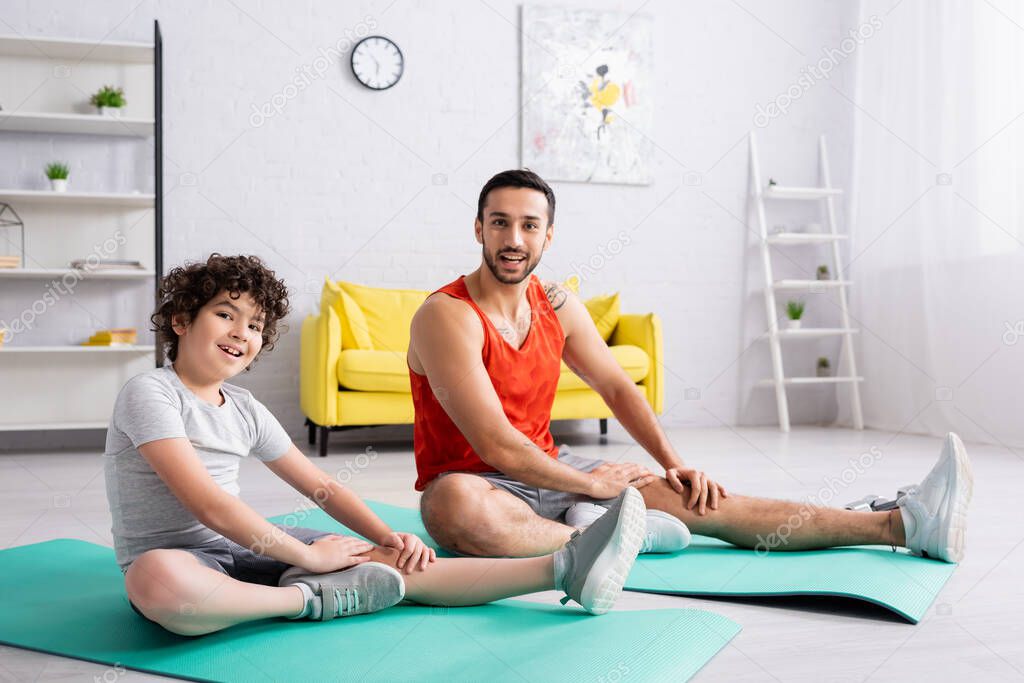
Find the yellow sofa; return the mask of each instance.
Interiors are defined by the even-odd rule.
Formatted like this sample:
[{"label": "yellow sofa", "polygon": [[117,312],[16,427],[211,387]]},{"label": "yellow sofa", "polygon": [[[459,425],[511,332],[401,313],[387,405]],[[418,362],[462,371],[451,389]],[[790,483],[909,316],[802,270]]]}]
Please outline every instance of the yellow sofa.
[{"label": "yellow sofa", "polygon": [[[326,456],[329,431],[390,424],[412,424],[414,415],[406,356],[409,342],[411,318],[430,292],[415,290],[380,289],[327,279],[324,284],[318,314],[308,316],[302,324],[300,387],[301,406],[308,427],[310,445],[315,444],[319,432],[319,455]],[[618,296],[593,298],[586,304],[618,362],[635,381],[656,413],[663,411],[663,359],[661,321],[654,313],[618,315]],[[599,419],[601,434],[605,434],[611,411],[602,399],[563,363],[551,419]]]}]

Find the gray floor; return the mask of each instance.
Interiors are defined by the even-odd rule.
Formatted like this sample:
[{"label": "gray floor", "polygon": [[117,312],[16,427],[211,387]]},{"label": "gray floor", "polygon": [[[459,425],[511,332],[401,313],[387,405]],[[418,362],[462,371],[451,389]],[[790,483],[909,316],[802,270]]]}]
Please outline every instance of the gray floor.
[{"label": "gray floor", "polygon": [[[744,630],[700,672],[696,680],[764,681],[965,680],[989,681],[1024,680],[1024,642],[1020,625],[1024,602],[1024,536],[1018,502],[1024,475],[1024,454],[1001,447],[967,444],[974,463],[976,486],[967,556],[921,623],[914,626],[890,618],[886,611],[852,601],[803,598],[766,600],[708,600],[625,593],[617,609],[692,607],[716,611],[740,623]],[[842,503],[869,493],[891,493],[897,485],[915,482],[930,468],[941,443],[937,438],[869,431],[798,428],[787,436],[773,429],[720,429],[680,429],[669,434],[683,456],[739,492],[799,500],[833,489]],[[100,459],[98,452],[22,453],[0,456],[0,548],[66,536],[106,544],[111,543]],[[332,475],[338,474],[365,497],[402,505],[414,505],[413,468],[409,442],[375,443],[373,431],[345,435],[348,443],[332,442],[332,455],[317,462]],[[0,647],[0,677],[4,680],[154,680],[160,678],[32,652]],[[293,510],[300,502],[296,494],[255,461],[243,466],[243,497],[258,511],[267,515]],[[654,463],[613,424],[607,444],[592,436],[576,433],[564,438],[580,455]],[[841,482],[851,460],[877,446],[882,456],[847,486]],[[555,593],[540,593],[528,598],[554,604]]]}]

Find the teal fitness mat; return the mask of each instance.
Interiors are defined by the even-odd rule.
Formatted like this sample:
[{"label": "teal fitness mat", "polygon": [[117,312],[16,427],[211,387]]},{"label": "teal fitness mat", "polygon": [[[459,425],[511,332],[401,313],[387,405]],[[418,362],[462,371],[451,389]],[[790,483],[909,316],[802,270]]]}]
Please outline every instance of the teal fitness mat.
[{"label": "teal fitness mat", "polygon": [[[757,553],[708,537],[695,535],[690,547],[679,553],[663,555],[644,555],[639,558],[625,586],[630,591],[697,596],[771,596],[816,595],[855,598],[885,607],[912,623],[919,622],[951,575],[956,565],[913,556],[904,550],[893,552],[889,547],[861,546],[812,551]],[[396,530],[414,532],[426,539],[427,535],[417,511],[380,503],[370,503],[371,507]],[[344,528],[319,509],[273,518],[276,522],[334,530]]]},{"label": "teal fitness mat", "polygon": [[739,632],[739,626],[724,617],[701,610],[614,611],[601,617],[588,616],[578,608],[508,601],[467,608],[395,607],[375,614],[324,622],[266,620],[245,624],[194,639],[176,636],[134,614],[127,602],[120,573],[111,549],[81,541],[63,539],[0,551],[0,643],[111,665],[114,672],[130,669],[201,681],[429,681],[556,681],[683,680],[692,676]]}]

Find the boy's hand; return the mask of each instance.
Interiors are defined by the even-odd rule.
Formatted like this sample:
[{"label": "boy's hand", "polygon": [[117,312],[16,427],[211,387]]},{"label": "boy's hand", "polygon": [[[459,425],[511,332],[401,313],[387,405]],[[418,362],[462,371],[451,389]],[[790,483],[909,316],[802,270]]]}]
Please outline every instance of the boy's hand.
[{"label": "boy's hand", "polygon": [[436,560],[435,550],[425,545],[421,539],[414,534],[402,532],[392,532],[382,540],[381,545],[385,547],[392,548],[399,551],[399,556],[396,562],[397,568],[407,574],[417,570],[421,571],[425,570],[428,564]]},{"label": "boy's hand", "polygon": [[361,539],[349,536],[331,535],[318,539],[311,544],[307,546],[306,557],[301,566],[313,573],[319,574],[337,571],[365,562],[371,559],[366,553],[373,549],[374,545]]}]

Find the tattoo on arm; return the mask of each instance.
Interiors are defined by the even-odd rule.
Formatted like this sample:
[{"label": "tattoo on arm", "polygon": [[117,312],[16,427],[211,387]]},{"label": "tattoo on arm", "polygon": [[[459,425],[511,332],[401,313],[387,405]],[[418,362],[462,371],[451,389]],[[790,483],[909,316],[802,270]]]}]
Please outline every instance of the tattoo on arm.
[{"label": "tattoo on arm", "polygon": [[556,311],[562,307],[567,300],[567,293],[557,283],[550,283],[544,286],[545,292],[552,307]]}]

